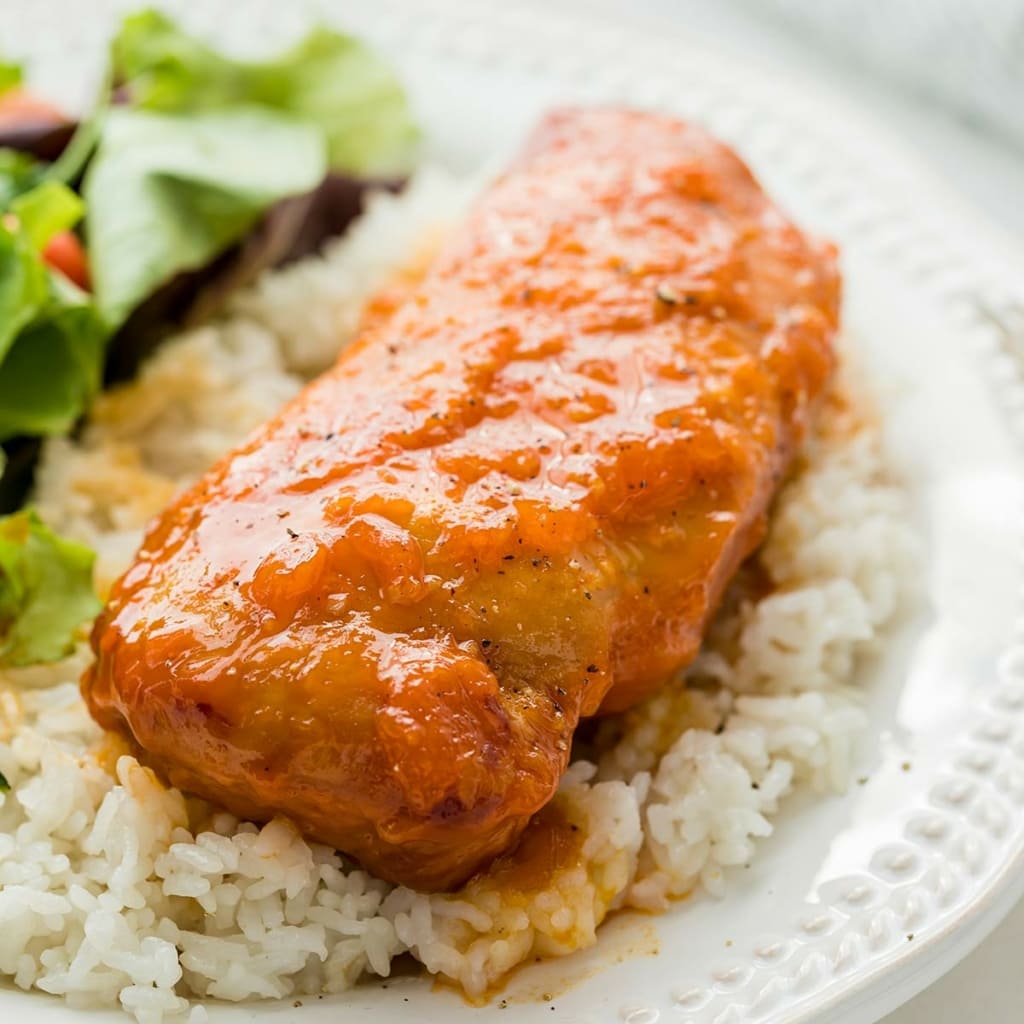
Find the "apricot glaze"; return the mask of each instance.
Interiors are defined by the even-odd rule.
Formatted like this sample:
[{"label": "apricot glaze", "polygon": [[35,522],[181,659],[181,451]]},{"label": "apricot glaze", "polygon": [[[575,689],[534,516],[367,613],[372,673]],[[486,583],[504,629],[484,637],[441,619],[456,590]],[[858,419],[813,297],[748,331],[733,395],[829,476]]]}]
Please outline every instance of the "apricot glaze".
[{"label": "apricot glaze", "polygon": [[580,717],[626,709],[690,663],[730,576],[763,537],[768,507],[831,372],[840,291],[834,250],[805,236],[767,199],[742,161],[699,128],[663,116],[619,109],[568,109],[548,115],[513,168],[486,193],[403,303],[385,303],[338,362],[156,519],[94,628],[95,662],[82,684],[96,720],[129,735],[145,758],[174,784],[257,820],[285,813],[315,840],[334,845],[382,878],[425,889],[452,888],[511,845],[557,789]]}]

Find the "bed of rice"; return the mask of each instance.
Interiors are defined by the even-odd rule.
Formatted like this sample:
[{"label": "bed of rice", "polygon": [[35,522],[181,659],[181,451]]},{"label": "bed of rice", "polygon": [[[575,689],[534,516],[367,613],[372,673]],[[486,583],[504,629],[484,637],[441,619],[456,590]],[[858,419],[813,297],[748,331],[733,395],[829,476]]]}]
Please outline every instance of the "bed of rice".
[{"label": "bed of rice", "polygon": [[[780,498],[757,574],[774,585],[766,597],[744,599],[742,583],[724,610],[689,677],[600,730],[595,761],[576,760],[558,798],[583,835],[582,851],[525,894],[484,875],[452,895],[423,895],[373,879],[325,847],[305,842],[284,819],[259,828],[167,788],[92,724],[76,690],[86,651],[58,665],[0,674],[0,769],[12,788],[0,797],[0,971],[17,985],[63,996],[73,1006],[118,1004],[145,1024],[186,1013],[195,997],[238,1000],[344,990],[364,974],[387,975],[393,958],[405,952],[477,995],[527,957],[559,955],[592,943],[603,916],[617,907],[657,908],[699,887],[721,894],[733,867],[749,863],[782,798],[802,784],[824,793],[847,785],[865,717],[850,686],[857,658],[873,647],[898,611],[914,550],[903,494],[887,472],[876,427],[839,399],[831,401],[794,477]],[[364,299],[459,213],[467,188],[434,172],[422,174],[403,197],[379,196],[355,229],[320,257],[272,275],[235,301],[229,317],[168,343],[135,383],[100,400],[80,438],[49,443],[43,461],[36,503],[53,526],[96,547],[100,591],[126,566],[146,520],[178,489],[279,406],[351,340]]]}]

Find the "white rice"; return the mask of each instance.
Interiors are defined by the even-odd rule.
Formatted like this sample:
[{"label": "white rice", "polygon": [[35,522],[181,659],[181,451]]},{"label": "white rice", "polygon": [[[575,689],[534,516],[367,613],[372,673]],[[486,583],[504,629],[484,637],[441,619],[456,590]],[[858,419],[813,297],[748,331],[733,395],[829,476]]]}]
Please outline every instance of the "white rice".
[{"label": "white rice", "polygon": [[[848,785],[865,717],[851,688],[856,660],[875,645],[899,609],[915,548],[902,493],[887,474],[877,429],[837,401],[828,408],[798,473],[782,494],[759,563],[776,588],[759,600],[733,600],[722,613],[685,687],[680,682],[603,728],[605,749],[596,764],[577,760],[564,779],[559,801],[582,835],[582,852],[523,894],[486,873],[451,895],[424,895],[377,881],[322,846],[305,842],[284,819],[259,828],[167,788],[91,723],[76,689],[86,650],[60,665],[0,673],[0,769],[12,787],[0,800],[0,971],[17,985],[63,996],[71,1006],[120,1004],[142,1024],[188,1013],[190,999],[279,998],[347,989],[364,973],[387,976],[393,958],[405,952],[477,995],[529,957],[559,955],[590,944],[604,915],[621,906],[662,909],[669,898],[701,887],[722,894],[731,868],[749,863],[781,800],[799,784],[827,793]],[[321,257],[270,276],[235,302],[231,317],[167,343],[134,384],[99,401],[80,439],[48,443],[39,479],[38,506],[53,526],[96,547],[101,591],[127,565],[146,521],[176,491],[291,396],[353,337],[363,301],[464,207],[466,187],[435,173],[422,175],[403,197],[379,196],[355,230]]]}]

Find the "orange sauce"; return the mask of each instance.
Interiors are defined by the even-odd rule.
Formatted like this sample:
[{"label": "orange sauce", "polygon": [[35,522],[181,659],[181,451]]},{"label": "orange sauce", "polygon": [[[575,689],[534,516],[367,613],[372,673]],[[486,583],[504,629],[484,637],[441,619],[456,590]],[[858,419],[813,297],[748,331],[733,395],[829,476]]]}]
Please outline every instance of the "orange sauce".
[{"label": "orange sauce", "polygon": [[492,887],[529,896],[546,889],[552,882],[557,872],[570,869],[581,862],[584,833],[581,827],[570,820],[563,802],[557,798],[532,817],[516,848],[500,856],[478,878]]},{"label": "orange sauce", "polygon": [[[257,821],[286,813],[310,837],[343,850],[380,878],[428,891],[453,889],[511,847],[559,787],[580,718],[628,709],[691,662],[728,582],[763,535],[767,508],[831,373],[839,293],[834,251],[804,235],[775,208],[738,157],[695,126],[639,110],[564,110],[549,115],[519,161],[483,197],[422,278],[377,301],[358,340],[337,363],[153,521],[133,567],[117,582],[92,634],[97,659],[82,685],[96,720],[131,736],[172,783]],[[561,857],[579,856],[573,839],[541,818],[524,867],[507,866],[510,883],[530,886]]]}]

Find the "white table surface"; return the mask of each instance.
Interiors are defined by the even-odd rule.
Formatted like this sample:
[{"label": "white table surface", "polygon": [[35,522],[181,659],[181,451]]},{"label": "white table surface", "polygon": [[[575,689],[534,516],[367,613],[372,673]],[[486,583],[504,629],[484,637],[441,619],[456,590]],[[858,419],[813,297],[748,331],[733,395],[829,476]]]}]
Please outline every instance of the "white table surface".
[{"label": "white table surface", "polygon": [[[849,67],[832,55],[815,51],[769,23],[717,0],[560,0],[568,6],[590,8],[607,16],[656,25],[662,33],[685,25],[713,35],[723,49],[780,58],[788,67],[803,68],[858,102],[921,154],[931,167],[1003,231],[1015,237],[1024,252],[1024,154],[919,100],[901,95],[887,85]],[[1003,924],[953,971],[884,1020],[883,1024],[1024,1024],[1024,902],[1011,910]]]}]

